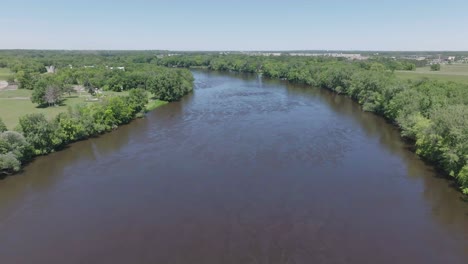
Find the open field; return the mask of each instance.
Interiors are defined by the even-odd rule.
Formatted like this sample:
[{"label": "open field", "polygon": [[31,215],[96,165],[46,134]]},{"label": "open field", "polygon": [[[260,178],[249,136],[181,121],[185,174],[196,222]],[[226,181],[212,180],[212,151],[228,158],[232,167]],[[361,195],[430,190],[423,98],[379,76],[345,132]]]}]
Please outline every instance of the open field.
[{"label": "open field", "polygon": [[7,80],[9,76],[13,75],[12,74],[8,68],[0,68],[0,80]]},{"label": "open field", "polygon": [[86,103],[85,97],[80,97],[77,95],[73,95],[70,97],[65,97],[63,102],[61,106],[53,107],[42,108],[38,108],[36,104],[32,103],[30,99],[32,92],[31,90],[14,90],[10,91],[0,91],[0,116],[9,129],[13,129],[18,123],[19,117],[32,113],[41,113],[45,114],[48,119],[55,117],[58,113],[63,112],[67,110],[68,106],[73,106],[82,103]]},{"label": "open field", "polygon": [[431,71],[429,66],[421,68],[417,68],[416,71],[397,71],[396,76],[402,79],[418,80],[423,78],[427,78],[436,80],[447,81],[461,82],[467,84],[468,84],[468,64],[456,64],[452,65],[441,65],[441,71]]},{"label": "open field", "polygon": [[[17,124],[20,117],[32,113],[43,113],[47,118],[51,119],[61,112],[65,112],[69,106],[73,106],[81,103],[92,104],[96,102],[96,101],[85,100],[90,98],[88,94],[81,96],[77,94],[72,94],[72,96],[65,96],[61,105],[54,107],[38,108],[37,105],[31,102],[30,97],[33,91],[20,89],[16,90],[0,91],[0,116],[9,129],[14,129]],[[157,100],[150,100],[148,106],[151,110],[165,103],[165,102]],[[107,91],[102,95],[107,96],[123,96],[129,94],[126,92],[113,92]]]}]

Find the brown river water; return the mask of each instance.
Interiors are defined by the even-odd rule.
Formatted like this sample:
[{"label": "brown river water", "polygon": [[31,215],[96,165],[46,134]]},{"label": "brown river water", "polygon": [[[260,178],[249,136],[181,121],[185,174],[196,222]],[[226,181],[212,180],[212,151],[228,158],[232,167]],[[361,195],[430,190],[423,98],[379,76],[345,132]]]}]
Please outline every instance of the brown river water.
[{"label": "brown river water", "polygon": [[73,144],[65,150],[39,158],[26,167],[23,173],[0,180],[0,264],[61,263],[127,263],[196,264],[345,263],[445,263],[449,264],[468,263],[468,206],[451,182],[441,176],[412,153],[395,128],[373,114],[362,112],[357,104],[346,98],[322,89],[308,88],[253,76],[194,71],[196,86],[194,93],[177,102],[166,105],[131,123],[103,136]]}]

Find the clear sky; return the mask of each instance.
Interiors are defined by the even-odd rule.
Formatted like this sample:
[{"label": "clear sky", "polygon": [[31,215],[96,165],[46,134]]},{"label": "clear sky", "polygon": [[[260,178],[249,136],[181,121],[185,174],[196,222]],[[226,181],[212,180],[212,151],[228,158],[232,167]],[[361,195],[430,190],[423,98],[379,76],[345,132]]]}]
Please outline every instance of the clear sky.
[{"label": "clear sky", "polygon": [[3,0],[0,6],[0,49],[155,49],[178,50],[378,50],[468,50],[468,0],[346,0],[290,0],[284,1],[268,0],[239,0],[235,1],[211,0],[127,0]]}]

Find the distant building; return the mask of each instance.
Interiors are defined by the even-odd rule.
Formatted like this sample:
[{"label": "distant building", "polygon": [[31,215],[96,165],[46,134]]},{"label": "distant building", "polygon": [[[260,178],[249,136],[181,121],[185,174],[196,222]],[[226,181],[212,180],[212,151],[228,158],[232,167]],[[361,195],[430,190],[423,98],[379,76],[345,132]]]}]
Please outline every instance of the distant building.
[{"label": "distant building", "polygon": [[116,69],[120,70],[125,71],[125,67],[122,66],[118,67],[110,67],[106,66],[106,68],[111,69],[111,70]]},{"label": "distant building", "polygon": [[421,61],[426,60],[426,57],[421,56],[417,55],[407,55],[409,56],[400,57],[403,59],[414,60]]},{"label": "distant building", "polygon": [[361,54],[357,54],[337,53],[289,53],[290,56],[304,56],[323,57],[343,58],[345,58],[349,60],[366,60],[370,57],[366,56],[362,56]]},{"label": "distant building", "polygon": [[280,56],[283,54],[279,53],[263,53],[264,56]]},{"label": "distant building", "polygon": [[51,65],[52,66],[45,66],[45,67],[47,71],[47,73],[55,73],[56,71],[56,70],[55,66]]},{"label": "distant building", "polygon": [[243,53],[250,56],[281,56],[282,54],[283,53],[273,52],[241,52]]}]

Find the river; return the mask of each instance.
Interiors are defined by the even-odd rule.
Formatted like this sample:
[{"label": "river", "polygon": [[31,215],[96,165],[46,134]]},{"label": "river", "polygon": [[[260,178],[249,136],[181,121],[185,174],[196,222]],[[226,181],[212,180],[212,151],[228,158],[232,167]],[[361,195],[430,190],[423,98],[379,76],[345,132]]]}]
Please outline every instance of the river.
[{"label": "river", "polygon": [[36,159],[20,174],[0,180],[0,263],[10,264],[53,263],[179,263],[183,264],[318,263],[468,263],[468,206],[454,186],[419,159],[401,139],[397,130],[380,117],[361,111],[359,106],[347,98],[322,89],[305,87],[249,75],[224,74],[194,71],[196,86],[194,93],[177,102],[162,106],[141,119],[102,136],[73,144],[65,150]]}]

